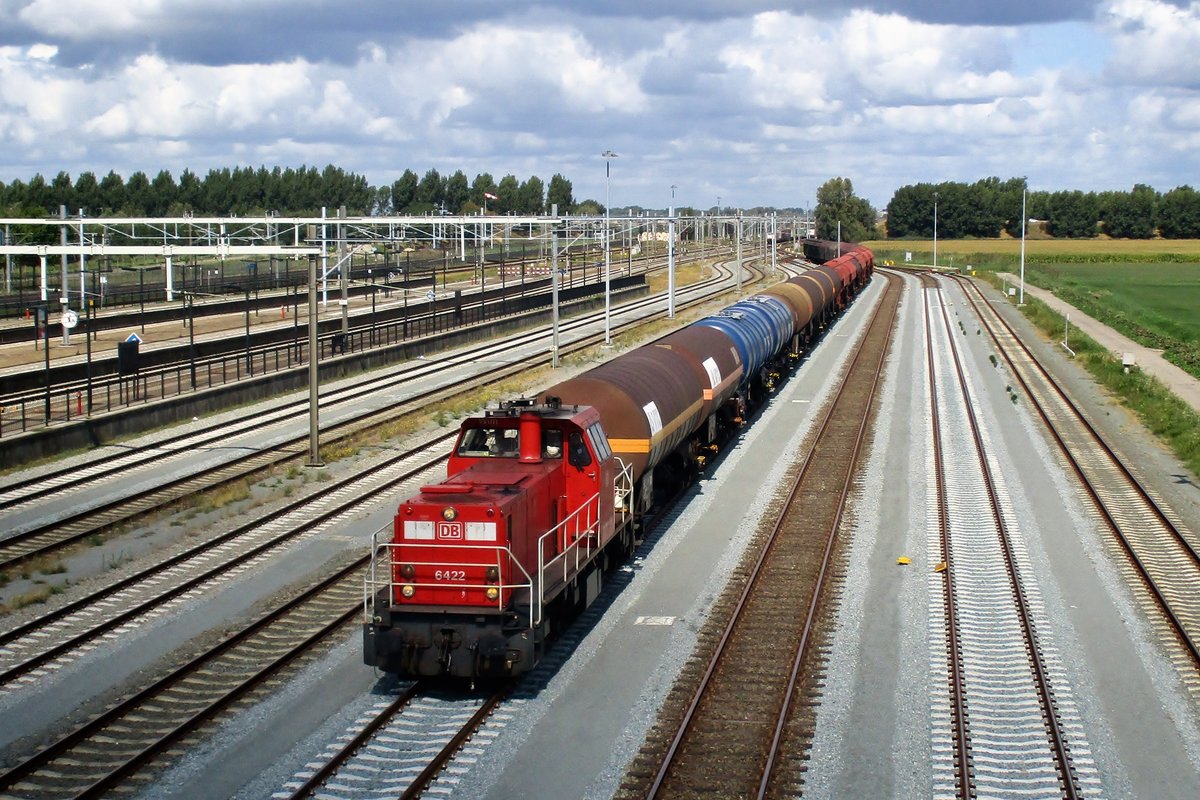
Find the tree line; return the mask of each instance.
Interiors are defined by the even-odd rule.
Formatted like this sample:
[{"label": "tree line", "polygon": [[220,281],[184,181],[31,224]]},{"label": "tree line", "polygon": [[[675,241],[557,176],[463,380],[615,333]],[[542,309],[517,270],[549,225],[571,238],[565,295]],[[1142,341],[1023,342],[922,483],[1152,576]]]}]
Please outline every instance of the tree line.
[{"label": "tree line", "polygon": [[481,173],[470,182],[461,170],[445,177],[433,168],[420,177],[409,168],[392,184],[374,187],[364,177],[330,165],[319,170],[315,167],[244,167],[213,169],[202,177],[185,168],[178,180],[165,169],[152,178],[140,170],[126,178],[112,170],[100,180],[92,171],[81,172],[74,180],[63,170],[49,182],[38,173],[27,181],[0,182],[0,215],[11,217],[43,217],[57,215],[63,205],[73,217],[82,211],[88,216],[154,217],[194,215],[201,216],[260,216],[272,211],[287,216],[317,216],[323,206],[332,215],[343,206],[351,216],[389,215],[472,214],[485,209],[490,213],[541,215],[557,203],[559,214],[575,211],[571,181],[556,173],[547,185],[535,175],[522,182],[510,174],[497,181],[488,173]]},{"label": "tree line", "polygon": [[1025,192],[1025,218],[1039,221],[1047,233],[1055,237],[1088,238],[1102,233],[1114,238],[1148,239],[1158,235],[1167,239],[1200,238],[1200,193],[1185,184],[1163,194],[1144,184],[1136,184],[1131,191],[1028,191],[1024,177],[1004,181],[994,176],[971,184],[955,182],[921,183],[899,188],[887,206],[887,234],[889,238],[932,238],[936,206],[937,235],[946,238],[995,238],[1003,231],[1020,237],[1022,224],[1022,196]]}]

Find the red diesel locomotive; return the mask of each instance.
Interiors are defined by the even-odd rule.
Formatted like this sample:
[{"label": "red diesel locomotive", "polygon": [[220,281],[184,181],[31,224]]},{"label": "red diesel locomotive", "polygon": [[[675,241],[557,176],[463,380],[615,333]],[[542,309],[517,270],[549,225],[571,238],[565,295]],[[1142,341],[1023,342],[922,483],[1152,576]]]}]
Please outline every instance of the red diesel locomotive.
[{"label": "red diesel locomotive", "polygon": [[626,560],[640,542],[641,518],[664,495],[692,479],[791,369],[834,316],[869,280],[874,260],[867,249],[845,244],[844,255],[548,389],[539,398],[512,400],[464,421],[447,466],[447,478],[400,504],[392,525],[376,533],[365,590],[364,662],[403,677],[445,676],[470,679],[513,676],[530,670],[539,660],[552,633],[598,596],[607,570]]}]

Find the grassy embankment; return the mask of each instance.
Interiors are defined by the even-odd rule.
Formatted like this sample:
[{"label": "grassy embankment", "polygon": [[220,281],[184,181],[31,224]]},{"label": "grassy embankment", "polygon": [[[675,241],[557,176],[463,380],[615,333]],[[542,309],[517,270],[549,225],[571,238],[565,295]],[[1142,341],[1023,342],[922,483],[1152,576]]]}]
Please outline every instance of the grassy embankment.
[{"label": "grassy embankment", "polygon": [[[1200,264],[1200,241],[1052,240],[1026,240],[1025,281],[1050,290],[1065,301],[1146,346],[1163,350],[1166,358],[1200,379]],[[1077,351],[1076,359],[1185,462],[1194,474],[1200,474],[1200,414],[1168,391],[1161,383],[1137,369],[1126,375],[1118,358],[1077,331],[1071,331],[1071,347]],[[1019,265],[1019,242],[1011,239],[938,241],[938,266],[969,267],[998,288],[1002,286],[1001,272],[1017,273]],[[911,252],[913,264],[931,262],[932,242],[901,242],[880,241],[867,243],[878,259],[903,264],[906,252]],[[1063,317],[1027,295],[1024,312],[1047,337],[1061,337]]]}]

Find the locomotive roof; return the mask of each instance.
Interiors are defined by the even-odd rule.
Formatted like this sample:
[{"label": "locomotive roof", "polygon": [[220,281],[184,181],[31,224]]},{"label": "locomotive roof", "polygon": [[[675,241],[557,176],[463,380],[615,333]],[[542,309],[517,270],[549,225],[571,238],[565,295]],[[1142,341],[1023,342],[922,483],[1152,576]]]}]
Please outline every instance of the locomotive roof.
[{"label": "locomotive roof", "polygon": [[541,485],[558,469],[558,463],[548,461],[523,463],[513,459],[503,459],[501,464],[482,463],[476,464],[438,484],[422,486],[418,495],[406,500],[408,504],[440,503],[493,503],[499,506],[507,505],[519,496],[521,492],[530,491]]},{"label": "locomotive roof", "polygon": [[521,398],[517,400],[501,401],[499,407],[486,409],[483,419],[492,422],[506,418],[518,419],[523,412],[534,412],[544,419],[570,420],[581,427],[585,427],[599,420],[599,413],[591,406],[561,403],[557,397],[545,397],[541,403],[532,398]]}]

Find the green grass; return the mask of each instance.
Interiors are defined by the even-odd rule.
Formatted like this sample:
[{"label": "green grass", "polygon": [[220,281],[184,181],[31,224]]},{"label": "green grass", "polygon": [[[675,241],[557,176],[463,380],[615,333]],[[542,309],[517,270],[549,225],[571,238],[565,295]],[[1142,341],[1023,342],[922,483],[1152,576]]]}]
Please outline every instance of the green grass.
[{"label": "green grass", "polygon": [[1058,297],[1144,345],[1164,351],[1164,357],[1200,379],[1200,271],[1200,263],[1118,263],[1026,265],[1026,280],[1035,285],[1052,290]]},{"label": "green grass", "polygon": [[[1076,329],[1070,333],[1070,344],[1076,355],[1074,359],[1115,396],[1122,405],[1132,411],[1151,432],[1158,437],[1183,461],[1193,474],[1200,475],[1200,414],[1176,396],[1161,382],[1140,370],[1125,372],[1120,359]],[[1043,303],[1027,295],[1023,313],[1048,337],[1058,341],[1062,335],[1064,318]],[[989,279],[999,286],[999,280],[992,274]]]},{"label": "green grass", "polygon": [[[1200,240],[1037,240],[1026,241],[1025,277],[1028,283],[1049,290],[1084,313],[1101,320],[1124,335],[1148,347],[1161,350],[1165,358],[1200,379],[1200,261]],[[954,240],[938,242],[938,266],[970,267],[977,272],[1001,271],[1018,272],[1020,241],[1007,238],[991,240]],[[933,244],[928,241],[882,241],[869,242],[879,260],[903,264],[906,251],[912,253],[914,263],[929,263]]]}]

